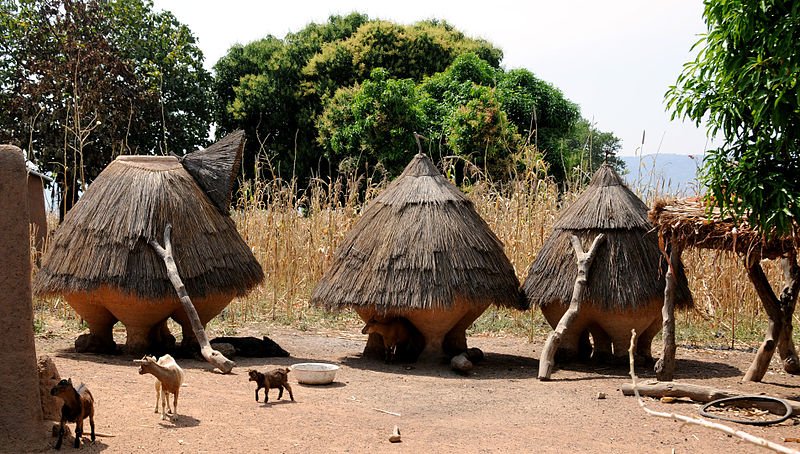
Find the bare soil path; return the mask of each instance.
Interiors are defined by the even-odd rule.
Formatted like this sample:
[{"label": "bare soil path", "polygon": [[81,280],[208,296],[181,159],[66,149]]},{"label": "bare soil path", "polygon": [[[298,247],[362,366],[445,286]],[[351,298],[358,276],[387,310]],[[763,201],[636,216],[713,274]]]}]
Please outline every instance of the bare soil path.
[{"label": "bare soil path", "polygon": [[[482,348],[487,357],[468,378],[454,374],[446,364],[386,364],[360,357],[366,337],[354,332],[306,332],[271,326],[265,333],[291,353],[291,358],[237,359],[237,366],[229,376],[211,372],[209,363],[193,360],[179,360],[186,371],[186,384],[180,394],[177,418],[164,422],[154,411],[155,395],[152,375],[140,376],[130,357],[89,355],[70,352],[75,334],[37,338],[37,354],[52,356],[62,376],[87,383],[97,400],[97,431],[114,435],[83,446],[81,452],[155,453],[346,452],[490,452],[693,453],[723,452],[727,454],[759,452],[758,448],[717,432],[645,415],[633,398],[622,396],[618,386],[629,379],[626,368],[598,368],[587,365],[556,369],[549,383],[535,379],[544,338],[532,343],[517,337],[470,337],[470,346]],[[688,349],[678,346],[677,380],[709,386],[800,399],[800,379],[783,374],[775,361],[762,384],[741,384],[741,378],[754,354],[749,352]],[[341,367],[332,386],[302,386],[289,374],[296,401],[277,400],[277,390],[271,390],[269,404],[254,401],[255,384],[247,382],[247,368],[265,369],[308,361],[337,363]],[[737,428],[782,444],[786,437],[800,437],[796,418],[772,427],[741,426]],[[651,408],[697,416],[699,406],[688,401],[670,404],[648,399]],[[403,442],[394,444],[387,441],[395,424],[400,428]],[[638,369],[641,380],[655,379],[651,369]],[[238,335],[262,335],[259,327],[251,327]],[[75,451],[66,439],[62,451]],[[799,450],[799,443],[785,443]],[[596,398],[601,391],[607,398]]]}]

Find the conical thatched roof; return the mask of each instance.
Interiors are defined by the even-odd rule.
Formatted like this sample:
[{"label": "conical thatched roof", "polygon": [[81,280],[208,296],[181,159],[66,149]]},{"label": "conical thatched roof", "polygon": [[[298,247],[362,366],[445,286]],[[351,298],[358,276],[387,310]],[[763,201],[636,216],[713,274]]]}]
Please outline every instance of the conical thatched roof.
[{"label": "conical thatched roof", "polygon": [[228,214],[231,200],[231,194],[241,161],[244,143],[244,133],[241,129],[226,136],[221,140],[205,149],[190,153],[179,159],[181,163],[223,214]]},{"label": "conical thatched roof", "polygon": [[121,156],[104,169],[69,213],[55,233],[34,283],[35,292],[41,295],[91,291],[103,286],[111,286],[144,298],[156,299],[174,295],[175,291],[167,276],[165,265],[148,244],[149,239],[156,239],[163,245],[163,233],[167,223],[171,223],[173,251],[179,272],[191,297],[220,293],[244,294],[263,279],[263,272],[249,248],[238,233],[232,218],[222,215],[176,157],[134,156]]},{"label": "conical thatched roof", "polygon": [[479,304],[488,302],[504,306],[524,308],[518,289],[518,280],[500,242],[463,193],[443,177],[428,157],[418,153],[401,175],[384,192],[374,199],[340,245],[333,263],[313,292],[311,302],[329,307],[353,306],[374,307],[380,311],[411,309],[451,308],[456,298]]},{"label": "conical thatched roof", "polygon": [[586,230],[609,229],[644,229],[649,230],[653,227],[648,218],[648,208],[624,183],[620,177],[611,166],[604,164],[597,171],[583,194],[561,213],[559,218],[554,225],[554,230]]},{"label": "conical thatched roof", "polygon": [[[648,219],[648,208],[623,182],[610,166],[604,164],[596,173],[582,195],[564,210],[554,226],[554,231],[546,241],[529,270],[523,289],[529,302],[541,306],[556,302],[569,305],[577,273],[576,258],[569,238],[573,233],[582,240],[583,248],[587,250],[596,236],[603,232],[607,240],[600,246],[591,268],[584,303],[594,304],[611,311],[623,311],[649,303],[652,298],[662,298],[665,284],[666,261],[659,250],[657,235]],[[678,277],[677,300],[679,306],[691,305],[692,301],[682,263],[677,271]]]}]

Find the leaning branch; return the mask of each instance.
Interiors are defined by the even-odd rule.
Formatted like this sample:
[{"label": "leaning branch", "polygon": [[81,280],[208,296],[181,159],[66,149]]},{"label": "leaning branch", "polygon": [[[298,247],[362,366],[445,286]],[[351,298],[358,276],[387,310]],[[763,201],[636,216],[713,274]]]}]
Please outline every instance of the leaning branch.
[{"label": "leaning branch", "polygon": [[198,314],[192,303],[179,274],[177,268],[173,255],[170,234],[171,236],[171,224],[167,224],[164,233],[164,248],[154,239],[149,240],[149,244],[164,262],[167,269],[168,276],[177,293],[184,310],[189,318],[192,328],[200,346],[202,356],[210,363],[221,370],[225,374],[229,373],[236,364],[227,358],[218,351],[213,349],[210,344],[206,335]]}]

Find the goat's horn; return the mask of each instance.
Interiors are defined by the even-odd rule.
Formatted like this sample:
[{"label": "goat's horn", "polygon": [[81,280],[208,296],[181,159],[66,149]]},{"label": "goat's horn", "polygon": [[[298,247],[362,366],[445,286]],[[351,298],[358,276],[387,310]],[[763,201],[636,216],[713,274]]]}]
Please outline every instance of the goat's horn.
[{"label": "goat's horn", "polygon": [[146,362],[145,360],[139,359],[134,359],[133,362],[137,364],[142,364]]}]

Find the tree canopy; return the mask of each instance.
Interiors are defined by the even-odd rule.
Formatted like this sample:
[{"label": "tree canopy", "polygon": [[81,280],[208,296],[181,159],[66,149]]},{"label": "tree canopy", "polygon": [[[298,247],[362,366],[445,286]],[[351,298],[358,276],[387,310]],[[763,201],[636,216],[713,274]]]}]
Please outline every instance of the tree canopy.
[{"label": "tree canopy", "polygon": [[558,89],[523,68],[507,71],[501,68],[502,52],[484,40],[468,37],[444,21],[428,20],[405,26],[355,13],[345,16],[331,16],[326,24],[311,24],[281,40],[271,35],[248,44],[234,46],[216,65],[217,119],[221,133],[243,127],[251,138],[245,157],[246,168],[250,173],[257,154],[267,155],[274,170],[286,178],[291,174],[300,178],[337,171],[344,160],[347,168],[355,160],[372,167],[379,163],[391,176],[396,174],[416,151],[413,133],[418,132],[429,138],[437,154],[461,156],[502,179],[515,164],[513,154],[522,147],[536,145],[550,164],[551,173],[560,180],[573,170],[568,165],[581,162],[579,155],[587,152],[585,147],[569,148],[581,140],[573,138],[581,115],[578,106],[567,99]]},{"label": "tree canopy", "polygon": [[28,158],[56,177],[65,208],[70,206],[81,186],[87,184],[118,154],[185,152],[206,144],[212,111],[211,75],[202,67],[203,57],[191,32],[168,12],[153,13],[151,1],[123,0],[112,2],[93,0],[0,0],[0,141],[16,143],[28,150]]},{"label": "tree canopy", "polygon": [[800,91],[797,81],[800,70],[800,3],[792,1],[722,0],[706,0],[703,15],[708,31],[695,45],[699,50],[696,58],[686,64],[675,85],[667,91],[666,98],[674,116],[693,119],[698,125],[705,120],[710,134],[721,136],[724,142],[721,146],[708,152],[704,161],[702,181],[708,186],[711,206],[718,206],[724,213],[739,217],[746,215],[766,236],[796,234],[800,215]]}]

